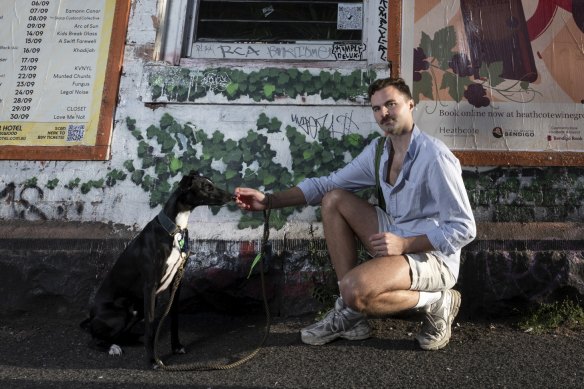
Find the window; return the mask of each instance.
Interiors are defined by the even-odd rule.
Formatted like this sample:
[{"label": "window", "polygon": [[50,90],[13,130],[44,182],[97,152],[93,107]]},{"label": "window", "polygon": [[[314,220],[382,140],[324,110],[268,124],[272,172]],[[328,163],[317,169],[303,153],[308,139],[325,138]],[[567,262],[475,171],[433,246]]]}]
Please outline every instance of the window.
[{"label": "window", "polygon": [[158,58],[176,64],[202,60],[283,61],[361,61],[367,64],[387,64],[385,54],[387,43],[387,14],[382,11],[387,2],[373,3],[361,0],[255,0],[250,1],[236,0],[180,0],[176,1],[162,0],[160,4],[166,4],[162,20],[166,20]]},{"label": "window", "polygon": [[363,1],[356,0],[340,3],[334,0],[315,1],[311,0],[292,1],[288,0],[263,1],[221,0],[200,0],[194,38],[196,42],[216,41],[225,42],[235,42],[294,43],[298,41],[338,41],[361,42]]}]

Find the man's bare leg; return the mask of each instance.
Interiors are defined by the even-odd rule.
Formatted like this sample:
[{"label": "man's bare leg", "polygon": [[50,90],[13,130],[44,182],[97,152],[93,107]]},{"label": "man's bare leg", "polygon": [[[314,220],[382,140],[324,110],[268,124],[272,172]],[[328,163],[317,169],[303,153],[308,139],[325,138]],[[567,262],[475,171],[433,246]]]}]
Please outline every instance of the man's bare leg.
[{"label": "man's bare leg", "polygon": [[324,234],[329,254],[337,276],[338,280],[342,280],[346,273],[357,265],[357,245],[355,239],[356,235],[363,242],[367,242],[367,237],[377,232],[378,228],[377,214],[373,205],[351,193],[343,190],[333,190],[325,195],[322,201],[321,209],[323,221]]}]

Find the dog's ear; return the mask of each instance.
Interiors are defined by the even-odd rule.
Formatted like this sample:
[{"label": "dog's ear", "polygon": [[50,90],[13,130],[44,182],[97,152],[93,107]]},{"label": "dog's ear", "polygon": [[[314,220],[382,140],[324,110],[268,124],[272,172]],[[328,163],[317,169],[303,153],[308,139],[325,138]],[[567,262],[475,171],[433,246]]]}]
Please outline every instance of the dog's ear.
[{"label": "dog's ear", "polygon": [[184,175],[179,184],[179,188],[182,190],[187,190],[191,187],[194,177],[196,177],[196,172],[192,171],[191,172],[189,175]]}]

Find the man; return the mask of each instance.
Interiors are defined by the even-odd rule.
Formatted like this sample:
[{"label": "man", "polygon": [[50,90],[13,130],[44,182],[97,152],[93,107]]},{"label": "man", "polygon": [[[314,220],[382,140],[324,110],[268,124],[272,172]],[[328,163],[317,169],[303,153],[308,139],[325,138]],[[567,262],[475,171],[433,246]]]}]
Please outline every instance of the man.
[{"label": "man", "polygon": [[[340,295],[333,308],[324,319],[301,330],[301,340],[307,344],[321,345],[338,338],[356,340],[368,338],[372,332],[366,316],[387,315],[414,308],[420,309],[426,312],[422,330],[416,337],[421,348],[428,350],[442,349],[449,342],[452,324],[460,305],[460,293],[452,288],[456,282],[459,271],[461,248],[473,240],[476,234],[475,222],[461,175],[461,169],[458,160],[442,142],[421,132],[413,120],[414,102],[409,88],[402,79],[385,78],[377,80],[370,86],[368,92],[375,120],[383,131],[386,139],[379,165],[380,184],[387,209],[382,209],[353,194],[357,190],[376,185],[376,140],[371,143],[353,160],[343,168],[325,177],[305,179],[295,187],[269,195],[250,188],[237,188],[235,192],[237,205],[244,210],[264,210],[268,205],[274,208],[291,206],[321,204],[324,233],[329,254],[339,282]],[[355,236],[361,241],[373,258],[357,265],[357,244]]]}]

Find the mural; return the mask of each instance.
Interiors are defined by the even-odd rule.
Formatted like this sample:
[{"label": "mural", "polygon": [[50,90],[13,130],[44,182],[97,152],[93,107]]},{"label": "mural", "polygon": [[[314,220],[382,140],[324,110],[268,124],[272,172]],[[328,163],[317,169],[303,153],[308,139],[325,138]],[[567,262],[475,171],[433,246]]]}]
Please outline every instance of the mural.
[{"label": "mural", "polygon": [[[299,126],[284,125],[281,119],[260,114],[256,121],[256,126],[245,131],[245,135],[237,140],[229,139],[219,131],[208,132],[191,122],[180,122],[168,113],[163,113],[159,121],[141,129],[134,118],[126,117],[125,129],[136,142],[136,149],[127,152],[134,157],[121,162],[121,166],[84,179],[77,177],[64,180],[62,174],[44,175],[42,179],[33,175],[21,182],[5,181],[0,191],[0,210],[4,217],[31,220],[63,219],[81,217],[90,207],[91,193],[127,193],[131,187],[138,188],[147,195],[150,208],[155,208],[163,203],[176,184],[179,174],[193,169],[203,172],[218,183],[229,183],[229,190],[241,185],[260,188],[267,191],[277,191],[298,183],[306,177],[326,174],[342,166],[359,153],[366,144],[379,135],[376,131],[364,136],[358,133],[358,128],[348,115],[325,114],[319,118],[292,113],[289,121]],[[579,168],[498,168],[490,170],[465,170],[463,176],[472,206],[477,220],[501,222],[558,221],[578,221],[584,217],[584,170]],[[260,215],[242,213],[231,205],[232,216],[237,220],[239,229],[260,227],[262,223]],[[277,154],[267,136],[279,135],[288,146],[290,164],[286,164]],[[272,227],[281,229],[297,210],[290,208],[272,212]],[[319,208],[312,208],[312,220],[319,221]],[[46,193],[59,192],[54,200],[48,201]],[[362,195],[369,199],[373,191],[366,191]],[[220,209],[212,208],[214,214]]]},{"label": "mural", "polygon": [[256,71],[229,67],[202,69],[153,65],[145,68],[142,94],[145,102],[175,102],[180,103],[199,102],[248,101],[257,103],[264,102],[287,104],[296,102],[305,103],[309,100],[314,103],[324,104],[323,100],[346,101],[362,105],[366,100],[367,86],[378,77],[374,70],[360,70],[346,71],[287,68],[263,68]]},{"label": "mural", "polygon": [[[171,179],[181,171],[199,170],[216,182],[229,182],[231,189],[243,185],[262,189],[266,191],[277,191],[296,184],[306,177],[324,174],[337,169],[344,165],[346,152],[353,159],[369,141],[380,135],[375,132],[365,139],[361,134],[345,133],[337,137],[327,128],[321,127],[317,134],[309,133],[319,141],[310,141],[306,132],[291,126],[282,129],[280,121],[276,118],[269,118],[263,114],[257,119],[257,128],[248,130],[245,137],[237,141],[225,138],[224,134],[216,131],[209,135],[192,123],[179,124],[170,114],[164,114],[158,126],[152,125],[143,130],[136,128],[134,119],[128,118],[126,122],[128,128],[139,142],[137,153],[138,160],[128,160],[123,164],[131,175],[131,180],[150,194],[150,206],[154,207],[163,203],[169,191],[173,190]],[[291,171],[275,160],[276,154],[264,133],[283,133],[288,142],[292,164]],[[272,224],[277,229],[282,227],[288,216],[293,213],[294,209],[282,209],[272,213],[273,217]],[[255,227],[261,225],[262,220],[243,213],[238,228]]]},{"label": "mural", "polygon": [[402,48],[404,56],[412,56],[413,88],[418,107],[416,121],[420,127],[442,140],[451,148],[459,150],[544,151],[584,151],[584,81],[581,70],[583,65],[582,46],[584,35],[579,8],[570,1],[516,0],[500,0],[490,1],[462,0],[458,2],[415,1],[412,23],[404,22],[405,26],[412,26],[413,47]]}]

